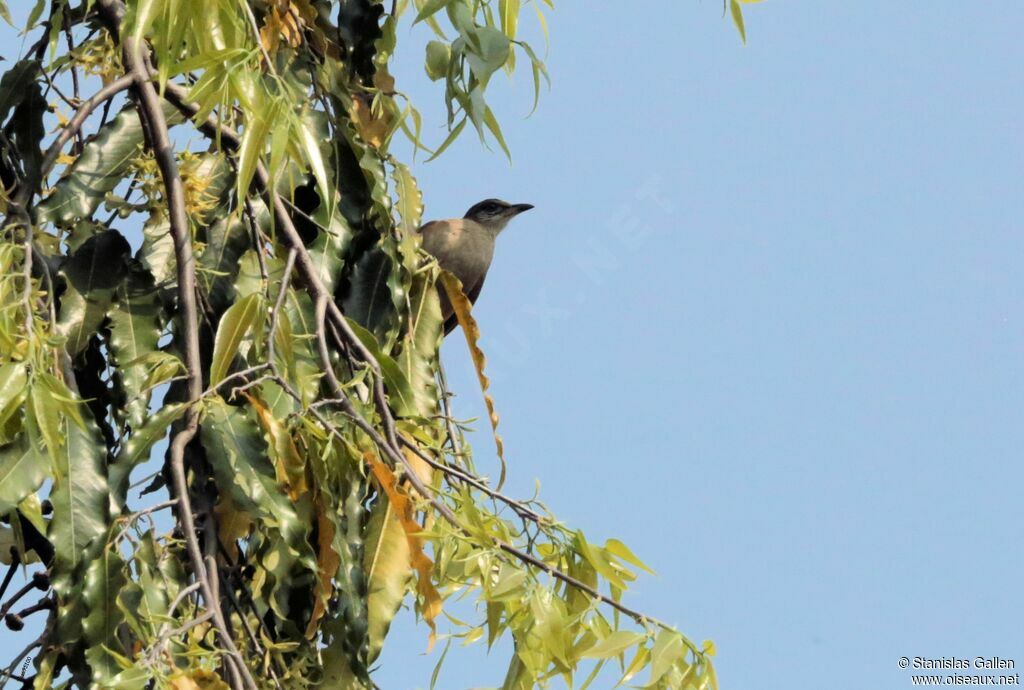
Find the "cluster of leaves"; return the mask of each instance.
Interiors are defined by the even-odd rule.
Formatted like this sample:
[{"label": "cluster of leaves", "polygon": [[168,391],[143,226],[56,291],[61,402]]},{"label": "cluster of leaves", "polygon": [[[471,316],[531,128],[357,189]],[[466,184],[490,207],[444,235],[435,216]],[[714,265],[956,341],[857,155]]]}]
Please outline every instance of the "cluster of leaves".
[{"label": "cluster of leaves", "polygon": [[[485,94],[492,76],[525,55],[538,88],[546,72],[534,49],[517,37],[520,0],[399,0],[388,7],[375,0],[140,0],[136,2],[39,0],[28,20],[41,39],[0,79],[0,209],[5,215],[0,252],[0,527],[5,559],[43,572],[41,601],[22,613],[46,613],[42,632],[0,677],[0,688],[28,652],[34,656],[33,687],[218,688],[229,686],[366,688],[392,619],[409,595],[433,642],[447,600],[475,596],[479,621],[451,620],[450,638],[493,642],[507,634],[515,644],[503,687],[523,690],[590,669],[584,688],[610,659],[619,661],[623,683],[646,671],[649,688],[714,687],[711,644],[695,645],[675,630],[623,607],[620,596],[644,565],[616,539],[599,545],[559,523],[539,503],[506,498],[479,476],[437,381],[442,323],[436,285],[448,290],[484,380],[475,326],[456,285],[417,246],[423,199],[410,169],[388,152],[392,136],[402,130],[420,149],[420,118],[387,71],[402,16],[435,31],[426,53],[427,74],[445,82],[450,134],[431,154],[439,155],[469,122],[508,151]],[[124,81],[133,43],[162,100],[162,115],[179,143],[170,160],[181,189],[188,236],[176,237],[168,159],[155,150],[156,120],[145,112],[139,82]],[[184,452],[187,491],[174,485],[172,454],[146,478],[155,447],[191,428],[199,430]],[[191,317],[182,272],[194,273],[199,312]],[[340,324],[324,317],[323,289],[345,314]],[[197,352],[190,343],[189,328],[199,329]],[[292,223],[302,242],[284,232]]]}]

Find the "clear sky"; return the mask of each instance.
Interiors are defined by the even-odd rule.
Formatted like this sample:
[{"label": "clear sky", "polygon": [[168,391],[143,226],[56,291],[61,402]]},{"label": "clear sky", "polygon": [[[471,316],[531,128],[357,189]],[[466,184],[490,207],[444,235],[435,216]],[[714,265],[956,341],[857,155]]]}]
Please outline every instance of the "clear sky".
[{"label": "clear sky", "polygon": [[[496,78],[491,93],[514,156],[513,166],[468,135],[438,161],[414,167],[426,194],[427,218],[456,216],[489,195],[537,205],[506,230],[477,310],[511,470],[510,492],[528,497],[540,478],[543,497],[557,514],[595,539],[622,538],[660,574],[639,580],[626,602],[677,625],[696,640],[714,639],[722,689],[890,690],[912,687],[899,657],[1002,656],[1024,665],[1021,450],[1024,446],[1024,188],[1024,142],[1021,131],[1024,4],[1017,2],[821,2],[772,0],[747,8],[748,45],[743,47],[717,2],[655,0],[641,3],[563,2],[550,17],[552,87],[530,119],[530,73]],[[426,631],[401,621],[374,677],[384,690],[426,688],[437,654],[422,657]],[[400,32],[398,84],[425,111],[428,137],[440,140],[441,92],[421,72],[423,27]],[[507,656],[453,648],[437,686],[441,690],[500,685]],[[460,338],[444,346],[459,417],[482,415],[480,397]],[[489,436],[481,424],[474,445],[484,468],[493,454]]]}]

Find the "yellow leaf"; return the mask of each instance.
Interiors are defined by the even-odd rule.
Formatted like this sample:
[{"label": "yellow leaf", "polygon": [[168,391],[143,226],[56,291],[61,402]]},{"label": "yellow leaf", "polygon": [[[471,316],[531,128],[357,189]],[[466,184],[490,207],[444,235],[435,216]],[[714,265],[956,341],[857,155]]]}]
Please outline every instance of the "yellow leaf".
[{"label": "yellow leaf", "polygon": [[371,109],[363,97],[356,95],[353,99],[350,111],[351,119],[355,124],[358,132],[365,142],[375,148],[380,148],[384,143],[391,129],[390,118],[386,117],[375,117]]},{"label": "yellow leaf", "polygon": [[391,471],[372,452],[365,452],[364,456],[376,481],[389,500],[405,531],[410,550],[410,564],[417,574],[417,590],[422,599],[421,613],[431,630],[428,640],[428,652],[431,651],[436,641],[436,619],[442,611],[442,600],[431,579],[433,567],[433,563],[424,551],[419,535],[422,529],[414,518],[413,502],[398,486],[396,475]]},{"label": "yellow leaf", "polygon": [[247,537],[253,523],[248,513],[239,509],[228,493],[222,493],[214,507],[214,513],[216,520],[219,540],[227,551],[233,562],[237,562],[239,555],[236,541]]},{"label": "yellow leaf", "polygon": [[258,399],[243,391],[242,395],[252,404],[264,432],[269,439],[274,450],[273,456],[277,478],[280,483],[288,488],[289,497],[294,501],[309,490],[306,475],[306,464],[289,432],[277,417]]},{"label": "yellow leaf", "polygon": [[440,278],[466,340],[472,357],[486,405],[499,459],[501,464],[501,471],[497,486],[498,491],[503,485],[506,474],[506,464],[503,452],[503,441],[498,432],[499,417],[495,409],[493,398],[488,394],[489,380],[485,373],[486,357],[478,345],[480,329],[471,313],[471,303],[464,293],[460,280],[448,271],[442,271]]},{"label": "yellow leaf", "polygon": [[[716,656],[717,652],[716,646],[713,641],[709,640],[705,640],[703,643],[703,653],[708,656],[712,657]],[[757,0],[745,0],[748,1],[759,1]]]},{"label": "yellow leaf", "polygon": [[228,690],[229,686],[223,681],[219,675],[213,672],[204,670],[198,670],[185,674],[185,673],[177,675],[170,679],[170,687],[174,690]]},{"label": "yellow leaf", "polygon": [[317,557],[319,575],[314,596],[314,608],[306,632],[306,638],[311,639],[315,636],[318,623],[326,611],[326,606],[333,593],[333,579],[338,571],[341,562],[340,555],[333,549],[333,542],[336,530],[334,523],[328,518],[322,501],[318,497],[315,503],[318,530]]}]

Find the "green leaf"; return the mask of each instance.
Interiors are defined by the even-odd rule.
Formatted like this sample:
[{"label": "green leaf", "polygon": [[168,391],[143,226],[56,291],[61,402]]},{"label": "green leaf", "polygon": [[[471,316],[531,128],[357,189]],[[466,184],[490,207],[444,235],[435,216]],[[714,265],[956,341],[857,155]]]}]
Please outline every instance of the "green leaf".
[{"label": "green leaf", "polygon": [[413,276],[413,282],[409,292],[409,326],[402,339],[401,349],[396,358],[415,395],[415,406],[420,416],[427,417],[435,413],[438,406],[438,392],[435,378],[438,360],[438,351],[443,335],[443,318],[437,291],[435,287],[435,271],[423,271]]},{"label": "green leaf", "polygon": [[431,17],[435,14],[449,5],[454,0],[425,0],[420,8],[414,21],[414,25]]},{"label": "green leaf", "polygon": [[[66,224],[77,218],[88,218],[123,179],[132,161],[139,155],[143,141],[143,130],[134,105],[129,105],[92,138],[63,178],[56,184],[53,192],[37,206],[37,222],[42,223],[48,222]],[[176,108],[165,102],[162,107],[169,125],[180,123],[184,119]]]},{"label": "green leaf", "polygon": [[43,118],[48,109],[48,105],[39,82],[31,82],[22,95],[22,100],[15,109],[11,122],[8,127],[12,129],[15,147],[26,171],[31,179],[40,173],[40,169],[44,154],[41,144],[45,134]]},{"label": "green leaf", "polygon": [[582,652],[580,656],[584,658],[590,658],[607,659],[619,656],[627,649],[643,642],[646,638],[644,634],[627,631],[615,631]]},{"label": "green leaf", "polygon": [[0,442],[7,440],[3,431],[7,423],[18,410],[24,401],[27,393],[26,388],[28,380],[27,371],[27,366],[25,362],[9,362],[0,366]]},{"label": "green leaf", "polygon": [[105,445],[99,431],[90,418],[84,430],[73,424],[63,423],[66,442],[58,455],[50,500],[53,505],[49,536],[55,547],[54,586],[62,596],[69,595],[73,581],[73,576],[80,564],[90,562],[102,546],[109,522]]},{"label": "green leaf", "polygon": [[427,162],[433,161],[441,155],[459,135],[466,125],[468,118],[464,116],[457,125],[451,130],[446,138],[443,142],[427,160]]},{"label": "green leaf", "polygon": [[123,504],[127,491],[127,484],[132,470],[138,465],[147,460],[154,445],[164,437],[169,426],[183,415],[188,406],[184,403],[164,404],[155,414],[147,417],[142,425],[132,428],[127,440],[123,445],[109,468],[109,482],[116,506]]},{"label": "green leaf", "polygon": [[473,32],[466,34],[467,40],[466,58],[474,75],[482,84],[486,84],[493,73],[505,65],[508,59],[511,44],[509,38],[499,29],[492,27],[477,27]]},{"label": "green leaf", "polygon": [[215,386],[225,378],[235,357],[239,354],[239,346],[243,339],[256,324],[263,308],[262,295],[254,293],[243,298],[230,307],[220,321],[216,335],[210,372],[210,385]]},{"label": "green leaf", "polygon": [[744,45],[746,42],[746,38],[743,14],[739,0],[729,0],[730,11],[734,24],[739,32]]},{"label": "green leaf", "polygon": [[0,80],[0,122],[5,120],[12,109],[22,102],[31,85],[39,74],[40,63],[35,60],[21,60],[8,69]]},{"label": "green leaf", "polygon": [[650,663],[651,675],[646,687],[654,686],[672,667],[678,661],[685,655],[685,646],[681,635],[674,631],[662,629],[651,649],[651,658]]},{"label": "green leaf", "polygon": [[450,45],[444,42],[435,40],[429,42],[426,47],[426,52],[425,69],[428,76],[432,81],[436,81],[445,77],[448,73],[451,61],[452,53]]},{"label": "green leaf", "polygon": [[201,436],[221,488],[230,490],[232,498],[239,507],[252,515],[263,516],[267,525],[276,528],[293,544],[301,543],[308,526],[301,523],[276,475],[275,469],[268,456],[268,448],[262,432],[252,417],[250,409],[231,406],[216,398],[207,403],[205,416],[201,429]]},{"label": "green leaf", "polygon": [[236,181],[236,195],[239,200],[245,199],[248,195],[249,189],[259,161],[264,150],[267,136],[274,124],[275,115],[279,115],[279,109],[276,102],[271,107],[271,112],[257,111],[249,113],[250,117],[243,132],[238,154],[238,175]]},{"label": "green leaf", "polygon": [[523,587],[527,580],[528,574],[523,568],[507,566],[503,567],[496,584],[490,590],[487,594],[488,601],[499,601],[507,599],[511,596],[511,600],[520,600]]},{"label": "green leaf", "polygon": [[616,539],[608,539],[605,544],[605,549],[615,556],[653,575],[657,574],[644,563],[622,542]]},{"label": "green leaf", "polygon": [[122,391],[125,399],[123,407],[119,411],[119,416],[132,430],[140,427],[147,418],[150,393],[147,389],[151,368],[146,360],[148,355],[157,351],[157,344],[164,322],[159,296],[152,275],[136,260],[130,260],[126,279],[117,286],[112,307],[109,312],[110,322],[110,337],[108,342],[115,379]]},{"label": "green leaf", "polygon": [[36,445],[31,442],[28,434],[22,434],[13,442],[0,447],[0,514],[6,515],[16,508],[25,498],[33,494],[51,474],[51,464],[49,459]]},{"label": "green leaf", "polygon": [[517,31],[518,22],[521,6],[521,0],[500,0],[499,5],[500,18],[502,31],[510,40],[515,38]]},{"label": "green leaf", "polygon": [[64,275],[67,282],[67,289],[61,297],[58,318],[58,332],[67,338],[65,347],[73,358],[83,351],[106,319],[117,289],[128,272],[128,260],[131,250],[129,244],[118,231],[109,230],[90,237],[61,265],[60,273]]},{"label": "green leaf", "polygon": [[29,417],[33,429],[37,431],[44,447],[55,465],[59,463],[60,451],[65,444],[62,429],[63,421],[60,416],[58,407],[53,405],[48,388],[37,378],[32,383],[29,390]]},{"label": "green leaf", "polygon": [[173,240],[170,234],[169,225],[166,216],[153,214],[147,220],[142,229],[143,241],[137,257],[143,267],[149,271],[158,287],[164,290],[170,290],[176,288],[176,265]]},{"label": "green leaf", "polygon": [[[207,230],[206,245],[198,257],[198,277],[209,296],[210,303],[217,312],[221,312],[229,307],[235,298],[234,283],[241,264],[241,258],[252,245],[252,236],[245,222],[241,220],[237,214],[231,214],[213,223]],[[263,208],[261,203],[257,208]]]},{"label": "green leaf", "polygon": [[393,176],[397,200],[396,207],[401,219],[400,227],[405,234],[413,232],[421,225],[423,208],[423,196],[410,169],[406,165],[395,162]]},{"label": "green leaf", "polygon": [[409,382],[404,373],[395,361],[382,350],[375,336],[349,317],[349,324],[357,336],[380,364],[392,407],[396,415],[401,416],[414,415],[418,413],[416,402],[416,397]]},{"label": "green leaf", "polygon": [[93,560],[86,569],[82,594],[88,612],[82,622],[83,637],[87,646],[86,657],[92,672],[92,681],[99,687],[110,687],[109,681],[122,670],[110,651],[120,647],[117,635],[117,629],[125,617],[117,605],[118,593],[127,583],[124,571],[125,564],[115,547],[103,549],[99,557]]}]

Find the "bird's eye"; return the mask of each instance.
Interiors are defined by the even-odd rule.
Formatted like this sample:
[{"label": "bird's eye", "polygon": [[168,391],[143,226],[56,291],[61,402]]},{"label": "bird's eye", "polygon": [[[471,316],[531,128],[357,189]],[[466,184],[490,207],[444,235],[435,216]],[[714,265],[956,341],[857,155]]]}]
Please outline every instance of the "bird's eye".
[{"label": "bird's eye", "polygon": [[494,214],[500,211],[500,207],[496,204],[490,203],[485,206],[483,210],[487,213]]}]

